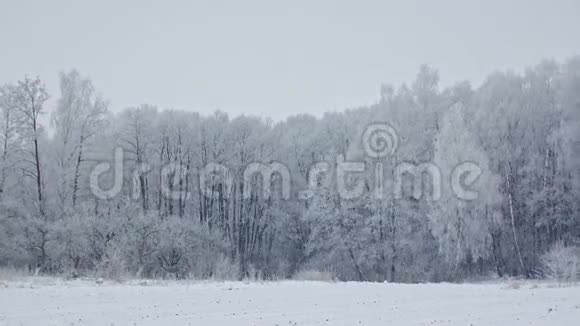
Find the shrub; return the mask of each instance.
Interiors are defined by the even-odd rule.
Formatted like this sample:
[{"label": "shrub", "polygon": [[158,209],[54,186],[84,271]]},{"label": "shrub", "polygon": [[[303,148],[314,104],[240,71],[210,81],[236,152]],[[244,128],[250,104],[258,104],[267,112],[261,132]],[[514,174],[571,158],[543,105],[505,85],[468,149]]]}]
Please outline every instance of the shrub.
[{"label": "shrub", "polygon": [[550,279],[556,280],[559,282],[575,282],[578,278],[578,273],[580,270],[580,263],[579,258],[580,248],[572,247],[567,247],[562,243],[557,243],[547,252],[541,257],[541,261],[544,275]]},{"label": "shrub", "polygon": [[220,255],[218,259],[215,262],[211,275],[214,280],[235,280],[239,277],[240,271],[239,266],[236,262],[232,262],[230,259],[223,255]]},{"label": "shrub", "polygon": [[306,281],[319,281],[330,282],[335,280],[336,278],[334,274],[332,272],[328,271],[306,270],[302,270],[294,275],[293,279],[295,280]]},{"label": "shrub", "polygon": [[127,268],[123,251],[121,247],[117,245],[112,245],[107,247],[101,261],[97,264],[96,269],[96,275],[103,278],[108,279],[114,280],[120,282],[128,278]]}]

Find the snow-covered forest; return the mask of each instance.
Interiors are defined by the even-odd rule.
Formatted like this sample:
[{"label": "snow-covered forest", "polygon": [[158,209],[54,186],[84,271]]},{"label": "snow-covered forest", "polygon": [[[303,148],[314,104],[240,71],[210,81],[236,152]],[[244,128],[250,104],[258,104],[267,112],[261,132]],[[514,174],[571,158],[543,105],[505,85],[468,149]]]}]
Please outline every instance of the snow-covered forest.
[{"label": "snow-covered forest", "polygon": [[[327,113],[323,116],[297,115],[278,122],[251,116],[231,117],[220,111],[207,115],[138,103],[120,112],[109,110],[107,98],[89,78],[74,70],[60,74],[60,92],[48,94],[41,78],[26,78],[0,87],[0,265],[53,275],[115,277],[126,275],[157,278],[282,279],[308,273],[343,280],[402,282],[451,281],[499,276],[546,277],[573,277],[575,272],[560,268],[580,247],[580,136],[580,56],[564,62],[545,61],[522,72],[492,72],[480,86],[464,82],[442,88],[436,68],[422,65],[411,85],[383,85],[374,105]],[[441,170],[444,180],[459,162],[471,161],[483,171],[471,188],[479,195],[471,200],[460,199],[445,188],[437,201],[427,195],[430,178],[419,175],[427,189],[416,197],[418,183],[404,182],[401,194],[393,190],[393,176],[401,163],[414,166],[430,161]],[[375,157],[366,156],[361,139],[367,125],[384,121],[397,132],[398,148],[391,156]],[[291,179],[289,196],[284,196],[284,176],[273,172],[271,181],[261,177],[244,178],[249,164],[274,162],[289,168]],[[326,175],[339,175],[335,168],[340,161],[363,162],[364,170],[342,177],[316,178],[309,197],[297,194],[310,186],[312,166],[329,166]],[[339,187],[362,184],[363,194],[350,199],[339,194]],[[386,180],[382,196],[377,196],[378,180]],[[47,99],[57,99],[54,110],[47,110]],[[271,193],[259,190],[272,186]]]}]

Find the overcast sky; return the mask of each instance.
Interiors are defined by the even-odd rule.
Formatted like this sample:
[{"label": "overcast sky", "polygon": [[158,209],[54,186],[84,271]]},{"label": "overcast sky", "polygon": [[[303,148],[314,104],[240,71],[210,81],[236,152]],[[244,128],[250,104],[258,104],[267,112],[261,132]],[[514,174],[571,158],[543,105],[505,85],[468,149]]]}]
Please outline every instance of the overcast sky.
[{"label": "overcast sky", "polygon": [[16,81],[25,75],[40,76],[46,83],[53,98],[47,106],[52,107],[58,95],[58,72],[74,68],[91,77],[96,87],[110,101],[112,111],[143,103],[155,104],[162,108],[179,108],[208,113],[220,109],[234,115],[246,113],[272,117],[277,120],[296,113],[320,113],[371,103],[377,99],[381,83],[411,82],[422,62],[439,69],[444,86],[466,78],[477,85],[492,70],[512,68],[518,70],[547,58],[562,60],[580,52],[580,0],[524,1],[489,0],[485,1],[325,1],[306,0],[278,1],[134,1],[104,0],[94,1],[54,0],[48,1],[0,0],[0,84]]}]

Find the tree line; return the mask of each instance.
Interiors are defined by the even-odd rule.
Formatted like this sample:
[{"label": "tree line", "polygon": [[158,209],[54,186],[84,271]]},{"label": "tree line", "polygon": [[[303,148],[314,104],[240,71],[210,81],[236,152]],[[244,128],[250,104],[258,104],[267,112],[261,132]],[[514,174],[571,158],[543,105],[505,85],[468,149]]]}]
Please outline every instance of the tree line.
[{"label": "tree line", "polygon": [[[341,280],[406,282],[437,281],[496,276],[542,277],[546,273],[541,258],[555,246],[572,247],[580,245],[580,136],[580,56],[561,63],[545,61],[520,73],[495,71],[478,88],[465,81],[442,89],[437,70],[423,65],[411,85],[382,86],[376,104],[327,114],[319,118],[306,114],[292,116],[281,122],[246,115],[231,117],[219,111],[206,115],[184,110],[162,110],[146,104],[111,113],[108,102],[95,88],[90,80],[73,70],[60,75],[60,94],[51,113],[45,109],[49,95],[41,80],[28,78],[0,87],[0,266],[12,266],[48,274],[159,277],[239,279],[249,277],[268,279],[291,278],[303,271],[321,271]],[[355,175],[367,190],[376,188],[378,179],[391,177],[399,164],[434,163],[446,177],[459,162],[472,161],[483,170],[474,187],[479,196],[473,200],[462,200],[445,188],[439,200],[413,196],[412,182],[405,185],[402,197],[388,191],[378,199],[371,190],[356,198],[343,199],[337,190],[336,178],[317,178],[315,191],[307,198],[282,198],[280,175],[274,174],[272,180],[244,179],[244,169],[253,162],[282,162],[291,172],[293,190],[309,187],[309,172],[316,163],[327,162],[332,168],[339,160],[364,162],[366,169]],[[398,134],[399,146],[393,155],[378,158],[366,156],[360,140],[366,126],[377,121],[388,122]],[[121,192],[106,198],[95,196],[90,177],[98,163],[113,162],[118,147],[124,151]],[[203,169],[212,163],[229,167],[227,176],[217,173],[201,178]],[[115,173],[104,173],[98,181],[104,187],[114,184]],[[270,196],[260,191],[266,182],[274,188]],[[178,167],[169,173],[162,173],[166,165]],[[167,189],[180,195],[168,197]]]}]

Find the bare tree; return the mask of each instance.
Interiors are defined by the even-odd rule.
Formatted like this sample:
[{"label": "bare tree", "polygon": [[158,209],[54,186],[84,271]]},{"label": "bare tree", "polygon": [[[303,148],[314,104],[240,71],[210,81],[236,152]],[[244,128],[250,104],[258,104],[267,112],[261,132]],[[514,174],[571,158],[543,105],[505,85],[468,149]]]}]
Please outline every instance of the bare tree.
[{"label": "bare tree", "polygon": [[81,175],[81,166],[85,161],[86,151],[91,141],[104,125],[107,112],[107,103],[97,94],[90,80],[82,77],[76,70],[66,73],[61,73],[60,80],[61,97],[58,102],[57,107],[52,117],[52,123],[55,128],[55,140],[57,144],[58,157],[56,159],[61,174],[60,179],[59,192],[61,207],[70,198],[72,207],[76,207],[79,189],[79,179]]},{"label": "bare tree", "polygon": [[22,121],[23,134],[26,135],[25,145],[29,148],[24,152],[27,154],[23,159],[24,164],[22,170],[25,175],[34,179],[36,186],[36,193],[38,209],[41,216],[46,217],[44,208],[43,181],[41,161],[39,145],[39,139],[42,128],[40,124],[39,119],[43,112],[43,105],[48,100],[49,96],[44,85],[39,78],[33,79],[26,77],[23,81],[19,81],[15,93],[15,100],[16,106],[21,115]]},{"label": "bare tree", "polygon": [[0,199],[1,201],[4,192],[9,171],[15,166],[15,153],[19,148],[18,139],[19,139],[17,130],[18,126],[18,113],[16,109],[14,98],[15,98],[15,87],[12,85],[6,85],[0,88]]}]

